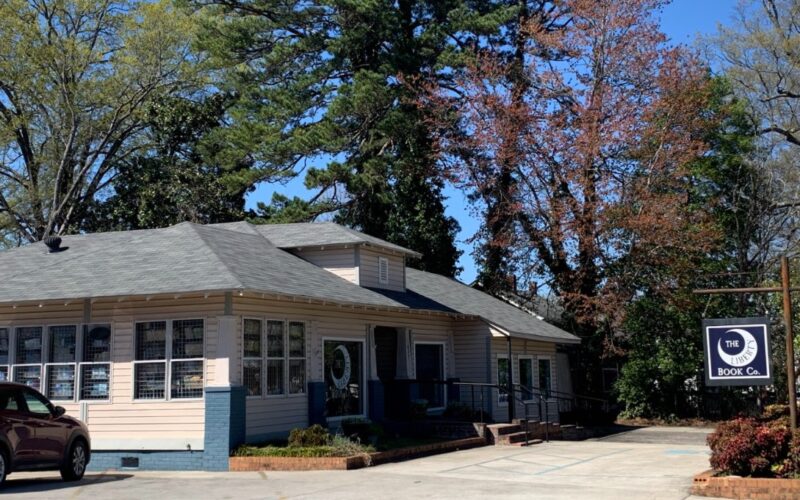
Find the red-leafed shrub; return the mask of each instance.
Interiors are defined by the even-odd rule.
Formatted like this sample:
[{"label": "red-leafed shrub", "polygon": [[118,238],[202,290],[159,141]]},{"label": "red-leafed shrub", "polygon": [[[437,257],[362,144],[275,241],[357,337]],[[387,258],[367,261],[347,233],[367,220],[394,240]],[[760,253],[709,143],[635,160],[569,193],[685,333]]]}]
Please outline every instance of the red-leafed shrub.
[{"label": "red-leafed shrub", "polygon": [[746,476],[767,477],[786,474],[782,469],[788,458],[792,436],[784,418],[763,423],[751,418],[738,418],[720,424],[707,440],[712,452],[710,461],[713,468],[727,474]]}]

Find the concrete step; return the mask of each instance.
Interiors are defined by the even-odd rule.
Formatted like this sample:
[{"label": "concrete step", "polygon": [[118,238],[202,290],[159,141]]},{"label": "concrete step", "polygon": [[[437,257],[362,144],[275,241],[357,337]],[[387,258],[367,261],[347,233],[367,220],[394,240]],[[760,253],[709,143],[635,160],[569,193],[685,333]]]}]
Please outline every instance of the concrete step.
[{"label": "concrete step", "polygon": [[516,443],[512,443],[507,446],[518,446],[516,447],[530,446],[537,445],[543,443],[543,440],[539,439],[532,439],[526,443],[525,441],[521,441]]},{"label": "concrete step", "polygon": [[503,446],[504,445],[511,445],[516,444],[523,443],[529,438],[533,438],[533,434],[522,431],[510,434],[506,434],[499,437],[495,444]]},{"label": "concrete step", "polygon": [[500,423],[502,424],[491,424],[487,426],[487,428],[491,434],[498,436],[519,432],[522,427],[518,424]]}]

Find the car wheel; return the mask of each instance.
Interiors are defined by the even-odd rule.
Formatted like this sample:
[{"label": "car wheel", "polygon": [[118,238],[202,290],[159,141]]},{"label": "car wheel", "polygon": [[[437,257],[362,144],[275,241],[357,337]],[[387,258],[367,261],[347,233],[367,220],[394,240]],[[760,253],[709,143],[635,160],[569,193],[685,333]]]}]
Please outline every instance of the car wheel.
[{"label": "car wheel", "polygon": [[4,483],[9,471],[9,461],[6,452],[0,448],[0,486]]},{"label": "car wheel", "polygon": [[80,440],[76,440],[73,444],[61,470],[61,475],[64,481],[74,481],[79,480],[84,476],[88,458],[87,448],[84,442]]}]

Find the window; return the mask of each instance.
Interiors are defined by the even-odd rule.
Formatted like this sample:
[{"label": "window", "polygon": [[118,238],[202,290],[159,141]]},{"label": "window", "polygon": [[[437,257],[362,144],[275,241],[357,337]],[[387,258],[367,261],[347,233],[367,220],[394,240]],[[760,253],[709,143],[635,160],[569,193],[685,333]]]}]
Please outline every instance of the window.
[{"label": "window", "polygon": [[444,344],[419,343],[415,343],[415,357],[416,377],[419,381],[419,396],[428,401],[428,408],[433,409],[445,408],[445,386],[441,383],[435,383],[444,381]]},{"label": "window", "polygon": [[16,329],[16,339],[15,362],[12,373],[13,380],[38,390],[41,390],[42,372],[42,341],[43,331],[42,327],[21,327]]},{"label": "window", "polygon": [[541,390],[544,397],[550,397],[550,392],[552,388],[551,360],[547,358],[539,358],[538,363],[539,389]]},{"label": "window", "polygon": [[331,340],[324,340],[323,344],[324,356],[324,373],[326,393],[325,412],[326,417],[335,417],[358,416],[363,415],[363,342],[359,341]]},{"label": "window", "polygon": [[529,401],[533,399],[533,361],[531,357],[520,357],[518,361],[519,367],[519,383],[521,384],[522,396],[525,401]]},{"label": "window", "polygon": [[51,412],[50,407],[47,402],[38,395],[28,390],[22,390],[23,398],[24,399],[29,413],[44,416],[50,416]]},{"label": "window", "polygon": [[[202,398],[203,392],[204,321],[199,320],[177,320],[170,322],[160,321],[137,323],[134,369],[134,399],[173,399]],[[167,393],[167,380],[170,380],[169,393]]]},{"label": "window", "polygon": [[110,376],[111,329],[109,325],[89,325],[84,327],[83,338],[83,361],[80,365],[80,400],[104,400],[109,398]]},{"label": "window", "polygon": [[389,262],[387,258],[383,257],[378,257],[379,271],[379,283],[384,284],[389,284]]},{"label": "window", "polygon": [[46,327],[19,327],[12,330],[8,328],[0,328],[0,381],[9,379],[39,390],[51,400],[73,401],[78,400],[103,400],[109,398],[111,335],[110,325],[85,325],[80,336],[78,325],[54,325]]},{"label": "window", "polygon": [[134,370],[134,399],[165,399],[166,362],[160,361],[166,359],[166,328],[167,324],[164,320],[158,322],[136,323],[136,342]]},{"label": "window", "polygon": [[66,326],[52,326],[48,328],[48,357],[45,369],[47,380],[45,393],[51,400],[74,400],[76,383],[76,364],[77,327],[73,325]]},{"label": "window", "polygon": [[264,322],[257,319],[245,319],[243,323],[243,368],[242,379],[249,396],[281,396],[306,393],[306,327],[305,322],[272,320],[266,321],[266,330],[263,329]]},{"label": "window", "polygon": [[243,372],[242,379],[248,396],[262,396],[262,332],[263,324],[261,320],[251,319],[245,319],[243,325]]},{"label": "window", "polygon": [[5,411],[9,411],[14,412],[19,411],[20,407],[18,400],[18,391],[15,389],[2,389],[0,392],[0,412]]},{"label": "window", "polygon": [[280,321],[267,321],[267,358],[266,362],[267,388],[267,395],[279,395],[284,394],[284,326],[284,322]]},{"label": "window", "polygon": [[299,322],[289,322],[289,327],[288,331],[289,339],[289,365],[288,388],[289,394],[301,394],[305,393],[306,356],[305,341],[305,323]]},{"label": "window", "polygon": [[9,374],[8,369],[9,361],[9,342],[10,340],[8,328],[0,328],[0,381],[5,381],[9,380],[8,376]]},{"label": "window", "polygon": [[508,389],[509,384],[508,375],[509,361],[506,356],[498,356],[497,361],[497,378],[500,388],[498,391],[498,405],[504,405],[508,404]]}]

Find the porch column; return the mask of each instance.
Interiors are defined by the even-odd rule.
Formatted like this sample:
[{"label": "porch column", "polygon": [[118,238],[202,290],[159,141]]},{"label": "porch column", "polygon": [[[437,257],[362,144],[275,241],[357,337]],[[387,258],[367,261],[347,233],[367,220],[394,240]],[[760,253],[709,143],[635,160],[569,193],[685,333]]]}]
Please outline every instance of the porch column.
[{"label": "porch column", "polygon": [[375,338],[375,325],[367,325],[366,333],[367,341],[367,345],[368,379],[367,383],[368,389],[368,396],[367,400],[369,406],[368,415],[371,420],[378,422],[383,421],[385,416],[385,389],[381,381],[378,376],[377,365],[377,346]]},{"label": "porch column", "polygon": [[[217,317],[217,335],[216,352],[211,357],[215,362],[213,374],[205,388],[205,428],[203,466],[204,470],[228,470],[228,457],[231,450],[246,440],[246,390],[241,384],[241,379],[238,367],[238,350],[237,346],[238,328],[238,318],[230,313]],[[226,313],[231,312],[226,308]]]}]

